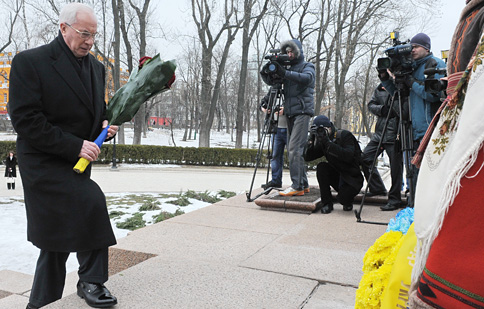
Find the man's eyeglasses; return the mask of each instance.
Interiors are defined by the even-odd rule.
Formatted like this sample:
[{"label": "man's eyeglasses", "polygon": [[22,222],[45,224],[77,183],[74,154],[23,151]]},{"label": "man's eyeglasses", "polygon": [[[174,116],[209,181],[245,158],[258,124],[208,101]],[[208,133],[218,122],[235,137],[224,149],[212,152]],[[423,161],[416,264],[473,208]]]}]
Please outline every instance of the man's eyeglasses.
[{"label": "man's eyeglasses", "polygon": [[86,31],[80,31],[71,26],[69,23],[64,23],[72,29],[76,31],[79,35],[80,38],[84,40],[88,40],[91,36],[95,41],[95,38],[98,33],[93,33]]}]

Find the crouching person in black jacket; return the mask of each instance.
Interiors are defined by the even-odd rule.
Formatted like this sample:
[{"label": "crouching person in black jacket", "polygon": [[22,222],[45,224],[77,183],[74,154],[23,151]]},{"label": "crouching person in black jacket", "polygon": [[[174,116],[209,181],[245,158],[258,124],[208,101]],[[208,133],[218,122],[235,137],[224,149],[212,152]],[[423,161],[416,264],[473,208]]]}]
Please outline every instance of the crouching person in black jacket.
[{"label": "crouching person in black jacket", "polygon": [[363,183],[363,176],[360,169],[361,154],[361,150],[357,141],[353,134],[346,130],[336,130],[334,126],[326,116],[320,115],[314,119],[306,149],[305,156],[305,161],[312,161],[325,155],[327,162],[322,162],[317,165],[317,179],[320,187],[321,201],[317,208],[321,208],[321,213],[328,214],[333,210],[333,204],[330,186],[338,192],[337,199],[343,206],[343,211],[351,211],[353,208],[353,201],[355,196],[359,193]]}]

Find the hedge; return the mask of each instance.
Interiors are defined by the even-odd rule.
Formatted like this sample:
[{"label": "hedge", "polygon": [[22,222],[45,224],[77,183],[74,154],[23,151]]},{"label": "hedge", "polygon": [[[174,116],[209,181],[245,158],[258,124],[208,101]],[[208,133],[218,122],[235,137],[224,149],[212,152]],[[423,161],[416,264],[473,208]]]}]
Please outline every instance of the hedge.
[{"label": "hedge", "polygon": [[[116,153],[116,163],[158,164],[167,164],[188,165],[211,166],[248,167],[255,167],[257,154],[257,149],[205,148],[144,145],[127,145],[117,144],[115,149]],[[108,164],[112,162],[113,158],[113,144],[104,144],[102,148],[96,164]],[[0,154],[3,153],[5,158],[9,151],[15,149],[15,141],[0,141]],[[261,156],[259,167],[267,167],[269,162],[267,158],[267,149],[265,149]],[[308,169],[314,169],[319,161],[308,162]],[[284,166],[288,168],[287,152],[285,152]]]}]

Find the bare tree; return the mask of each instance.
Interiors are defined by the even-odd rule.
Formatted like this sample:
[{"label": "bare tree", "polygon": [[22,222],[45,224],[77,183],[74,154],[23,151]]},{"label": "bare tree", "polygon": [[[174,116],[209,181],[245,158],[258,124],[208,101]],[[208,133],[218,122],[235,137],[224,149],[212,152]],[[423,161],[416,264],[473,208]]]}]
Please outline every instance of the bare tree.
[{"label": "bare tree", "polygon": [[[139,26],[139,58],[146,56],[146,33],[147,17],[150,0],[145,0],[143,4],[141,9],[132,2],[132,0],[129,0],[130,5],[135,11],[138,18]],[[134,128],[133,145],[141,144],[141,135],[143,131],[146,127],[145,116],[146,118],[146,105],[143,103],[138,112],[134,118]]]},{"label": "bare tree", "polygon": [[4,29],[7,29],[8,34],[6,38],[0,38],[6,41],[0,47],[0,53],[4,51],[12,42],[12,37],[17,19],[18,19],[21,11],[24,7],[24,0],[15,0],[9,1],[3,0],[1,1],[3,10],[5,10],[4,14],[8,12],[8,17],[5,18],[4,21],[5,22]]},{"label": "bare tree", "polygon": [[[267,7],[269,0],[265,0],[261,9],[256,16],[252,16],[253,8],[258,1],[256,0],[244,0],[243,34],[242,35],[242,49],[241,66],[237,99],[236,131],[236,141],[235,148],[241,148],[242,146],[243,125],[245,102],[246,84],[248,64],[248,58],[250,43],[255,32],[258,27],[261,20],[267,10]],[[247,133],[249,136],[249,125],[247,128]],[[254,21],[251,28],[252,19]]]},{"label": "bare tree", "polygon": [[[223,24],[214,36],[210,27],[211,16],[212,18],[211,6],[208,0],[192,0],[192,16],[197,28],[198,35],[202,48],[202,65],[201,88],[201,122],[199,144],[200,147],[210,147],[210,132],[213,122],[215,111],[216,103],[218,99],[221,76],[222,76],[229,50],[232,43],[239,28],[238,23],[232,24],[232,17],[236,16],[236,9],[234,0],[225,0],[224,5],[224,13],[225,18]],[[226,35],[226,40],[219,66],[215,83],[213,86],[211,80],[212,74],[212,64],[214,48],[222,36]]]}]

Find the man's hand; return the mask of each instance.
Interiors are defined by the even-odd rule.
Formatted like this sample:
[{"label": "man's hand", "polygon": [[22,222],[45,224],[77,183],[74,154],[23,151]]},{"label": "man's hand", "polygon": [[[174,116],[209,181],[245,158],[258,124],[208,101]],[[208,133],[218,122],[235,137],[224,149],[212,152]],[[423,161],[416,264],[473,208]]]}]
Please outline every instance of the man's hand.
[{"label": "man's hand", "polygon": [[277,112],[276,112],[279,116],[284,114],[284,108],[282,105]]},{"label": "man's hand", "polygon": [[[107,137],[110,138],[114,136],[117,132],[119,128],[118,126],[112,125],[111,125],[108,130],[108,134]],[[104,120],[102,126],[103,129],[107,127],[108,123],[108,121],[106,120]]]},{"label": "man's hand", "polygon": [[390,76],[387,70],[386,69],[382,70],[384,69],[378,69],[377,67],[378,76],[381,82],[389,80]]},{"label": "man's hand", "polygon": [[409,74],[410,75],[406,76],[405,80],[405,84],[411,89],[413,85],[413,84],[415,81],[415,79]]},{"label": "man's hand", "polygon": [[89,142],[91,141],[84,140],[83,143],[79,156],[80,157],[84,158],[90,161],[95,161],[98,157],[100,153],[100,149],[99,148],[94,142]]},{"label": "man's hand", "polygon": [[282,78],[284,78],[285,77],[286,69],[281,66],[278,62],[273,62],[274,65],[276,69],[276,72],[275,73]]},{"label": "man's hand", "polygon": [[330,142],[330,140],[327,133],[326,128],[322,127],[318,127],[315,132],[316,137],[316,141],[317,143],[322,145],[324,149],[328,149],[327,148]]}]

